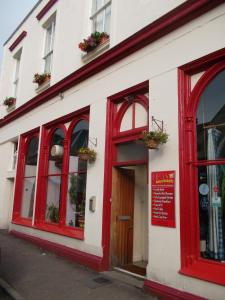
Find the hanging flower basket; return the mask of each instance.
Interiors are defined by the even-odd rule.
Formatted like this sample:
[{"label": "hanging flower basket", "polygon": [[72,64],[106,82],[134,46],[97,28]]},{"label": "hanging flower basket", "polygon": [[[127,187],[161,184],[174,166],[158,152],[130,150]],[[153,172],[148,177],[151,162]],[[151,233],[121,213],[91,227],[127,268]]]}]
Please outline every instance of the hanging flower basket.
[{"label": "hanging flower basket", "polygon": [[145,144],[147,148],[152,149],[158,149],[159,143],[159,142],[153,139],[151,139],[147,141],[146,140]]},{"label": "hanging flower basket", "polygon": [[158,149],[158,148],[160,144],[165,144],[168,140],[168,135],[167,133],[160,130],[156,130],[158,131],[149,131],[151,132],[144,131],[142,135],[142,140],[144,144],[145,144],[147,148],[152,149]]},{"label": "hanging flower basket", "polygon": [[93,50],[99,45],[104,43],[109,40],[109,35],[107,33],[103,32],[100,32],[102,33],[95,31],[97,32],[92,33],[87,39],[83,39],[83,42],[79,43],[78,48],[79,46],[80,50],[87,53]]},{"label": "hanging flower basket", "polygon": [[96,153],[93,149],[87,148],[80,148],[78,152],[78,155],[81,160],[86,161],[93,162],[96,158]]}]

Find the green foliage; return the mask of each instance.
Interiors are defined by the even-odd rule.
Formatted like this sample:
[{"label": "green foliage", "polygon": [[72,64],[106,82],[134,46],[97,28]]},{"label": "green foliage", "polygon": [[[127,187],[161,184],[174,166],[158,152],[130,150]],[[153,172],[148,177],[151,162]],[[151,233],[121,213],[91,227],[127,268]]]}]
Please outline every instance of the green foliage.
[{"label": "green foliage", "polygon": [[90,160],[95,160],[96,158],[96,152],[94,150],[87,147],[83,147],[78,150],[78,155],[81,154],[88,154],[90,158]]},{"label": "green foliage", "polygon": [[73,204],[77,205],[78,200],[77,187],[77,175],[76,177],[73,173],[70,177],[70,186],[69,190],[70,200],[71,204]]},{"label": "green foliage", "polygon": [[168,135],[167,133],[160,130],[156,130],[158,131],[154,131],[146,132],[148,131],[143,132],[142,138],[143,142],[146,142],[150,140],[154,140],[159,144],[165,144],[168,140]]},{"label": "green foliage", "polygon": [[38,85],[40,85],[45,82],[45,81],[50,79],[51,78],[51,74],[49,73],[45,73],[41,74],[38,73],[34,74],[33,84],[34,83],[38,83]]},{"label": "green foliage", "polygon": [[101,43],[102,43],[109,38],[109,35],[107,33],[103,32],[97,32],[97,31],[93,33],[86,39],[83,39],[83,42],[79,43],[78,47],[84,52],[88,52],[87,53],[93,50]]},{"label": "green foliage", "polygon": [[10,107],[11,106],[15,104],[16,100],[16,98],[14,97],[6,97],[4,101],[3,100],[3,105]]},{"label": "green foliage", "polygon": [[47,218],[49,218],[51,222],[58,223],[59,221],[59,208],[54,205],[54,203],[51,203],[50,207],[49,205],[48,208]]}]

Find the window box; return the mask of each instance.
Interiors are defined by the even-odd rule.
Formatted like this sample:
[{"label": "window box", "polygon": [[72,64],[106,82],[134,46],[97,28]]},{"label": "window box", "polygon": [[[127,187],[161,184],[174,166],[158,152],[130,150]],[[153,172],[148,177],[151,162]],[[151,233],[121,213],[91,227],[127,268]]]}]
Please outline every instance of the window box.
[{"label": "window box", "polygon": [[6,98],[3,102],[3,106],[4,104],[7,108],[6,107],[7,112],[11,112],[11,111],[15,110],[16,102],[16,98],[14,97],[6,97]]},{"label": "window box", "polygon": [[42,92],[48,88],[50,87],[50,79],[47,80],[43,83],[39,85],[38,86],[35,90],[37,94],[41,93]]},{"label": "window box", "polygon": [[95,58],[101,54],[105,51],[110,47],[110,40],[108,39],[106,40],[102,43],[98,45],[95,49],[90,52],[84,54],[83,53],[81,58],[84,63],[87,63]]}]

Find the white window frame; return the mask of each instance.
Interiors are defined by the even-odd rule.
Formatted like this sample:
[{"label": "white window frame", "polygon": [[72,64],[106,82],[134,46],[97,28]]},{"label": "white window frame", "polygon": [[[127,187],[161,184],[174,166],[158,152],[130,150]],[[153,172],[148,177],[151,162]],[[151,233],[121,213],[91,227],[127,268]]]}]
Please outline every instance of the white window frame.
[{"label": "white window frame", "polygon": [[[106,32],[105,28],[106,18],[106,10],[111,4],[112,0],[104,0],[107,2],[101,6],[97,11],[96,8],[96,1],[98,0],[92,0],[92,16],[91,14],[90,19],[92,22],[92,32],[98,31],[96,29],[96,23],[95,21],[98,15],[103,12],[104,16],[103,17],[103,28],[102,32]],[[110,33],[108,32],[107,32],[108,34]],[[110,14],[111,16],[111,11]]]},{"label": "white window frame", "polygon": [[15,68],[13,84],[14,86],[13,95],[16,99],[17,98],[18,88],[19,80],[20,64],[21,62],[22,48],[14,55],[15,63]]},{"label": "white window frame", "polygon": [[[44,59],[44,73],[51,73],[52,69],[53,54],[54,46],[55,28],[55,17],[45,28],[45,43],[43,61]],[[50,61],[49,70],[47,70],[47,59],[49,59],[50,57]],[[50,34],[49,32],[50,29]],[[48,45],[48,50],[47,48]]]}]

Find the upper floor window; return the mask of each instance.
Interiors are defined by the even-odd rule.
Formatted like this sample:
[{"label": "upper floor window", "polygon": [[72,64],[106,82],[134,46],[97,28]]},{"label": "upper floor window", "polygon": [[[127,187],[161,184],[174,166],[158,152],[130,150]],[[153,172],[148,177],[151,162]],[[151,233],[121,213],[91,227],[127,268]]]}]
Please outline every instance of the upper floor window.
[{"label": "upper floor window", "polygon": [[46,31],[45,47],[44,56],[44,73],[51,73],[52,66],[53,50],[54,44],[55,26],[55,18],[49,23],[48,21],[48,25],[45,27]]},{"label": "upper floor window", "polygon": [[22,47],[15,55],[14,57],[15,61],[15,67],[14,80],[13,82],[14,86],[14,90],[13,94],[16,99],[18,90],[19,76],[20,64],[22,52]]},{"label": "upper floor window", "polygon": [[93,0],[92,13],[91,17],[90,18],[92,21],[92,32],[98,31],[99,32],[105,32],[109,34],[110,32],[110,27],[111,7],[111,0]]}]

